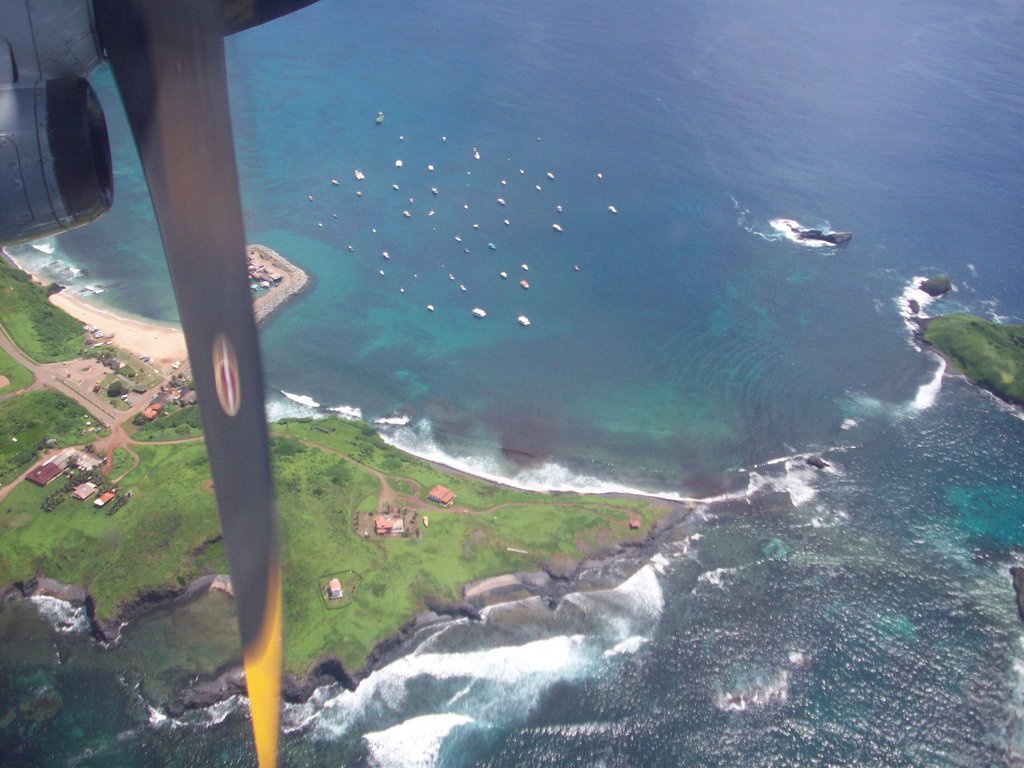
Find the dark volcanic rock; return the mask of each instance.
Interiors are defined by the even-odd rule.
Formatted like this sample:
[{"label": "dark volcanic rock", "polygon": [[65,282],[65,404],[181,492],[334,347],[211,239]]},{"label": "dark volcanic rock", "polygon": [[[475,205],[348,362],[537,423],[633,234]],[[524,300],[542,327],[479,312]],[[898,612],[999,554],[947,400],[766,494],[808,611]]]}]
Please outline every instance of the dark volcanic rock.
[{"label": "dark volcanic rock", "polygon": [[425,600],[428,609],[437,614],[444,614],[455,617],[461,617],[466,618],[472,621],[480,621],[482,617],[478,610],[467,602],[444,601],[433,596],[428,596]]},{"label": "dark volcanic rock", "polygon": [[1014,566],[1009,569],[1013,579],[1013,586],[1016,593],[1018,613],[1022,621],[1024,621],[1024,568],[1018,566]]},{"label": "dark volcanic rock", "polygon": [[828,462],[820,456],[816,455],[806,456],[805,463],[818,469],[827,469],[830,465]]},{"label": "dark volcanic rock", "polygon": [[245,695],[247,691],[243,666],[237,666],[230,669],[212,680],[194,684],[179,694],[177,698],[167,706],[168,715],[179,718],[183,712],[190,709],[204,708],[224,700],[233,695]]},{"label": "dark volcanic rock", "polygon": [[920,312],[920,305],[918,301],[914,299],[909,299],[908,304],[911,314],[916,315]]},{"label": "dark volcanic rock", "polygon": [[46,595],[78,605],[85,605],[89,597],[88,592],[80,586],[67,584],[45,577],[39,577],[28,584],[25,590],[26,595]]},{"label": "dark volcanic rock", "polygon": [[797,237],[801,240],[812,240],[826,242],[835,245],[840,245],[849,241],[852,237],[852,233],[848,232],[825,232],[819,229],[804,229],[797,231]]},{"label": "dark volcanic rock", "polygon": [[920,285],[920,289],[931,296],[935,297],[939,297],[949,292],[952,288],[952,284],[949,277],[945,275],[941,275],[926,280]]}]

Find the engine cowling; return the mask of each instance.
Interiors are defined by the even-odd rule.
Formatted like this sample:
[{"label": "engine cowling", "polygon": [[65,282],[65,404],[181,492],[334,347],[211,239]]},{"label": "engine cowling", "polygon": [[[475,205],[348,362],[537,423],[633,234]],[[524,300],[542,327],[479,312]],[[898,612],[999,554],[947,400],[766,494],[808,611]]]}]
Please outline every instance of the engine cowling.
[{"label": "engine cowling", "polygon": [[7,119],[0,121],[0,242],[18,242],[40,238],[91,222],[111,208],[113,196],[112,167],[105,119],[95,92],[83,78],[57,78],[29,86],[0,91],[0,111]]}]

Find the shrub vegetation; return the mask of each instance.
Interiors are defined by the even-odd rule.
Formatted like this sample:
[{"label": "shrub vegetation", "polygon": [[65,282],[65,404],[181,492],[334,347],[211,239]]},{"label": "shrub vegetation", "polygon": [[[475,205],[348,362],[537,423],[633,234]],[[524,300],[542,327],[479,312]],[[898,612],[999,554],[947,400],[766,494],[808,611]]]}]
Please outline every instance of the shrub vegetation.
[{"label": "shrub vegetation", "polygon": [[108,432],[104,429],[99,429],[92,417],[78,404],[60,393],[48,390],[25,393],[0,403],[0,483],[6,483],[29,467],[44,448],[80,445]]},{"label": "shrub vegetation", "polygon": [[5,351],[0,348],[0,376],[6,379],[7,383],[0,387],[0,396],[17,391],[30,385],[34,379],[28,369],[20,365]]},{"label": "shrub vegetation", "polygon": [[924,339],[942,352],[952,364],[975,382],[1007,401],[1024,405],[1024,325],[998,324],[969,314],[952,314],[935,318],[928,321]]},{"label": "shrub vegetation", "polygon": [[29,357],[38,362],[54,362],[73,359],[78,355],[82,347],[83,332],[81,323],[47,301],[47,289],[32,282],[28,275],[0,258],[0,323],[20,349]]}]

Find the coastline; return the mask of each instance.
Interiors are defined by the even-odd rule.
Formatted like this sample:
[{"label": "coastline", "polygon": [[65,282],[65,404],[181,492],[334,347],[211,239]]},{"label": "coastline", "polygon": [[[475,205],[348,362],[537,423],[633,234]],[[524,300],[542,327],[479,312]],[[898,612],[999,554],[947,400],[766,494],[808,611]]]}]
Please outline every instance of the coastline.
[{"label": "coastline", "polygon": [[961,361],[928,339],[926,335],[930,323],[947,315],[939,315],[935,317],[925,317],[917,316],[913,318],[915,324],[914,335],[916,341],[942,359],[953,372],[967,380],[972,385],[986,392],[1009,408],[1018,409],[1024,409],[1024,400],[1014,397],[1007,393],[1001,392],[989,382],[972,377],[963,369]]},{"label": "coastline", "polygon": [[[176,362],[185,364],[188,356],[184,335],[180,326],[163,324],[130,315],[116,308],[109,308],[89,301],[68,291],[65,285],[64,289],[49,296],[50,302],[83,323],[102,330],[118,346],[138,357],[149,356],[159,365],[169,365]],[[259,244],[248,244],[246,250],[257,262],[273,269],[281,278],[279,282],[256,297],[252,304],[257,325],[263,323],[305,289],[311,280],[308,274],[267,246]],[[27,274],[37,283],[46,284],[44,280],[4,251],[4,255],[13,265]]]},{"label": "coastline", "polygon": [[[364,679],[406,653],[422,628],[458,619],[482,620],[488,608],[531,598],[543,600],[553,611],[567,594],[614,587],[645,566],[660,543],[675,534],[686,536],[685,526],[695,506],[671,501],[671,510],[652,525],[645,536],[634,541],[618,542],[579,561],[545,563],[539,570],[494,576],[465,583],[461,588],[462,601],[446,602],[428,599],[424,609],[415,613],[392,633],[379,640],[358,670],[349,670],[338,657],[327,655],[314,660],[300,677],[285,672],[282,680],[282,699],[292,704],[306,702],[321,686],[337,684],[354,691]],[[115,647],[125,626],[154,610],[168,609],[217,589],[231,593],[229,576],[208,574],[178,588],[140,594],[123,608],[115,619],[100,622],[95,615],[93,598],[85,588],[39,575],[27,582],[15,582],[0,586],[0,601],[50,596],[84,612],[89,624],[86,633],[92,641]],[[176,717],[189,710],[203,709],[247,693],[240,661],[199,676],[166,702],[149,702]]]}]

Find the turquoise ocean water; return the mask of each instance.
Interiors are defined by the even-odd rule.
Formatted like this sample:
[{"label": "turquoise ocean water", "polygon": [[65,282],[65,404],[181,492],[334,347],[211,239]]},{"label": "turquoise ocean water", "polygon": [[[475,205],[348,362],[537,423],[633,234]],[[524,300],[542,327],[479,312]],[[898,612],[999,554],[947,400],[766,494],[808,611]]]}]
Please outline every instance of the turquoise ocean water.
[{"label": "turquoise ocean water", "polygon": [[[1020,414],[970,386],[914,344],[900,307],[914,276],[948,273],[959,290],[925,309],[931,314],[960,309],[1013,322],[1024,322],[1024,154],[1024,9],[1015,3],[667,4],[336,3],[325,0],[303,12],[228,40],[232,103],[248,239],[268,244],[315,276],[313,287],[265,326],[262,335],[271,416],[321,413],[335,406],[408,423],[381,427],[389,440],[417,453],[534,488],[638,489],[671,496],[715,497],[634,576],[607,565],[608,591],[569,597],[557,611],[527,603],[492,610],[482,624],[446,626],[350,693],[330,690],[286,713],[285,765],[1024,765],[1024,637],[1006,568],[1024,560],[1024,423]],[[143,637],[111,652],[10,610],[2,613],[4,648],[52,650],[3,654],[4,691],[53,684],[66,701],[60,715],[27,733],[1,732],[25,765],[244,765],[251,760],[243,706],[230,705],[177,724],[140,702],[136,683],[152,673]],[[108,72],[96,84],[109,115],[118,170],[115,209],[104,220],[18,256],[100,302],[151,318],[174,319],[173,303],[145,190]],[[855,233],[844,248],[810,248],[785,240],[771,223],[779,217]],[[798,457],[823,452],[833,469],[813,472]]]}]

